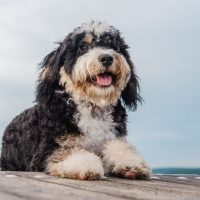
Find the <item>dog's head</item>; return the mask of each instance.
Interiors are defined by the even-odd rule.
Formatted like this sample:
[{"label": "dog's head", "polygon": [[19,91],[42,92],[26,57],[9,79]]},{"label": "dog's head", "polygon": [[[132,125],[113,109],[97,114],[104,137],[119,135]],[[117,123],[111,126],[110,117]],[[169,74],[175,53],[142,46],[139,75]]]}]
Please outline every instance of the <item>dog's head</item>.
[{"label": "dog's head", "polygon": [[139,92],[139,85],[134,71],[134,67],[127,50],[128,48],[120,34],[120,32],[112,26],[110,26],[105,23],[92,21],[91,23],[83,24],[71,33],[60,43],[58,48],[46,56],[42,64],[43,69],[40,75],[40,78],[37,90],[37,100],[41,102],[49,101],[56,92],[65,92],[71,95],[77,102],[81,100],[90,102],[101,107],[109,105],[115,105],[120,97],[123,101],[125,106],[131,109],[135,109],[138,101],[142,101]]}]

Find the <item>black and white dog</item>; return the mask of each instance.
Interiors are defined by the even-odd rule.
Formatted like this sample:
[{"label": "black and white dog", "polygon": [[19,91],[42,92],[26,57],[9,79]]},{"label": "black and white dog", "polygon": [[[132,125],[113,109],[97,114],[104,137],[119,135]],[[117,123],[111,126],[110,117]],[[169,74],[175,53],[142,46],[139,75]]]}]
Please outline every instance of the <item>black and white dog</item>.
[{"label": "black and white dog", "polygon": [[133,64],[127,51],[128,47],[117,29],[102,22],[92,21],[93,22],[83,24],[72,32],[59,44],[58,48],[46,56],[42,64],[42,69],[37,86],[36,99],[37,104],[21,113],[9,124],[4,133],[1,160],[1,170],[31,171],[44,171],[52,175],[69,178],[78,179],[94,180],[99,179],[106,174],[118,176],[130,179],[148,179],[151,173],[150,169],[132,145],[128,144],[126,139],[127,131],[126,125],[127,117],[125,108],[133,110],[137,108],[137,103],[142,101],[139,92],[139,87]]}]

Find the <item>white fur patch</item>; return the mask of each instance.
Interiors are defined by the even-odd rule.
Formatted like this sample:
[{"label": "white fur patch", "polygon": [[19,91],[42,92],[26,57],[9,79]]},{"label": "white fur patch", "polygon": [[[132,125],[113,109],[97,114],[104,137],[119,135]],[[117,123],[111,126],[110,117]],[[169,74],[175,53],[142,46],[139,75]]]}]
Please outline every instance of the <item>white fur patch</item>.
[{"label": "white fur patch", "polygon": [[112,117],[111,112],[112,114],[112,108],[110,107],[106,108],[105,110],[97,108],[92,107],[92,105],[87,103],[81,103],[78,105],[78,109],[79,113],[77,114],[78,122],[78,128],[79,126],[81,132],[84,134],[81,138],[81,145],[86,149],[99,155],[101,154],[103,146],[106,142],[110,140],[115,139],[116,135],[115,124]]},{"label": "white fur patch", "polygon": [[100,158],[94,154],[86,151],[83,149],[73,153],[72,154],[70,157],[63,161],[62,168],[62,177],[77,177],[80,179],[85,179],[84,177],[88,174],[99,175],[99,177],[103,177],[104,175],[104,170]]},{"label": "white fur patch", "polygon": [[115,32],[116,30],[115,28],[109,25],[105,22],[96,21],[92,21],[88,23],[83,23],[77,30],[77,32],[84,32],[88,33],[93,32],[98,36],[105,32]]}]

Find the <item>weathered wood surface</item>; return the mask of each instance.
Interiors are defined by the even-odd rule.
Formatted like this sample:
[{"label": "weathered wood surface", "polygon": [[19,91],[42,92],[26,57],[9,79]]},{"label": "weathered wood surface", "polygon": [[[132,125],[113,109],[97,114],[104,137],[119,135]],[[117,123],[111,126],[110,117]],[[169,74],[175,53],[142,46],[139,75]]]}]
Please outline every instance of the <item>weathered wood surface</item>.
[{"label": "weathered wood surface", "polygon": [[81,200],[109,200],[120,199],[151,200],[155,199],[168,200],[200,200],[200,176],[196,175],[167,176],[163,175],[153,175],[151,181],[135,181],[109,177],[99,181],[86,181],[74,180],[49,176],[43,173],[29,172],[6,172],[0,171],[0,200],[20,200],[18,199],[43,200]]}]

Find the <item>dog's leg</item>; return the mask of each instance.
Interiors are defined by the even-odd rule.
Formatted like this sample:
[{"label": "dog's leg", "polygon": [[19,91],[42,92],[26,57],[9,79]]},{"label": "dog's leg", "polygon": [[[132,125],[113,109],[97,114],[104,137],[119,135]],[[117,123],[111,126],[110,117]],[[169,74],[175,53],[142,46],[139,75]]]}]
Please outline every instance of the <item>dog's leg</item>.
[{"label": "dog's leg", "polygon": [[74,150],[67,158],[60,162],[53,162],[51,161],[47,164],[46,171],[48,173],[51,175],[69,178],[75,179],[88,180],[96,180],[102,178],[104,175],[104,171],[102,163],[99,157],[93,153],[91,153],[83,149],[78,149],[80,150]]},{"label": "dog's leg", "polygon": [[104,150],[103,151],[103,160],[105,172],[112,175],[122,177],[129,179],[149,179],[151,171],[150,169],[139,154],[138,153],[134,147],[129,144],[124,140],[117,139],[115,140],[109,141],[105,146]]}]

